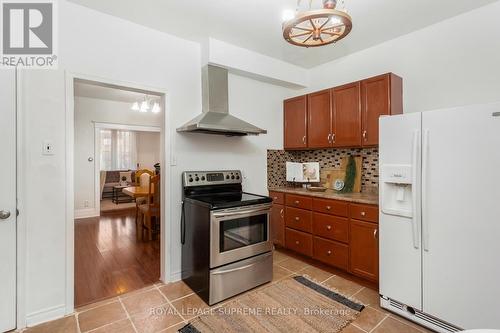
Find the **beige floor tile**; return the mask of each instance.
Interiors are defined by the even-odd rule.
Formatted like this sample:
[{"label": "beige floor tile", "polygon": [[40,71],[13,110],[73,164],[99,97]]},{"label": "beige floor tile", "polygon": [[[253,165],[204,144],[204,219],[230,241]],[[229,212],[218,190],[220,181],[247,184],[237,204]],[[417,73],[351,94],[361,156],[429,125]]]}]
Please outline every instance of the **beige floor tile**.
[{"label": "beige floor tile", "polygon": [[130,320],[129,319],[125,319],[106,326],[100,328],[94,331],[91,332],[93,333],[135,333],[135,331]]},{"label": "beige floor tile", "polygon": [[300,275],[306,275],[318,282],[322,282],[333,276],[334,275],[330,273],[321,269],[311,266],[308,267],[300,271]]},{"label": "beige floor tile", "polygon": [[129,297],[122,299],[122,303],[123,303],[127,311],[131,315],[143,311],[149,311],[153,308],[161,305],[167,303],[167,301],[163,295],[156,289],[151,290],[140,294],[135,294]]},{"label": "beige floor tile", "polygon": [[324,282],[325,285],[330,286],[329,287],[337,290],[343,295],[347,297],[351,296],[362,289],[363,287],[354,282],[351,281],[338,276],[335,276],[331,278]]},{"label": "beige floor tile", "polygon": [[127,316],[120,302],[116,302],[105,305],[83,312],[78,315],[78,319],[81,331],[85,332],[126,318]]},{"label": "beige floor tile", "polygon": [[177,299],[188,295],[193,293],[193,290],[182,281],[178,281],[176,282],[167,284],[162,287],[160,287],[161,292],[171,301],[173,301]]},{"label": "beige floor tile", "polygon": [[183,317],[187,320],[202,314],[210,309],[210,308],[198,295],[194,294],[177,300],[171,303],[175,308],[181,315]]},{"label": "beige floor tile", "polygon": [[293,274],[292,272],[284,268],[277,265],[273,265],[273,277],[272,281],[274,282],[279,280],[292,274]]},{"label": "beige floor tile", "polygon": [[405,324],[391,317],[387,317],[373,332],[374,333],[421,333],[421,331],[415,328]]},{"label": "beige floor tile", "polygon": [[392,318],[399,321],[404,323],[407,325],[417,329],[423,332],[428,333],[432,333],[434,332],[421,326],[402,317],[395,314],[391,313],[390,316]]},{"label": "beige floor tile", "polygon": [[380,301],[378,292],[366,287],[352,296],[356,301],[360,302],[366,306],[370,306],[377,309],[380,309]]},{"label": "beige floor tile", "polygon": [[358,317],[354,322],[355,325],[364,330],[369,332],[370,331],[386,317],[387,317],[387,315],[374,309],[366,306]]},{"label": "beige floor tile", "polygon": [[168,305],[164,305],[166,306],[158,307],[149,312],[140,312],[132,316],[131,319],[137,329],[138,333],[152,333],[161,331],[166,329],[176,324],[183,322],[183,319],[179,315],[175,309]]},{"label": "beige floor tile", "polygon": [[280,250],[275,250],[273,253],[273,263],[275,264],[285,260],[291,258],[291,257],[282,252],[278,251]]},{"label": "beige floor tile", "polygon": [[300,271],[305,268],[308,267],[307,263],[304,262],[294,258],[289,258],[279,263],[278,265],[283,267],[295,273]]},{"label": "beige floor tile", "polygon": [[46,323],[27,329],[23,332],[36,333],[76,333],[78,332],[76,320],[75,316],[71,316],[65,317],[57,320]]},{"label": "beige floor tile", "polygon": [[186,325],[187,325],[187,322],[182,322],[178,324],[177,324],[166,329],[161,331],[161,333],[175,333]]},{"label": "beige floor tile", "polygon": [[351,324],[342,330],[341,333],[365,333],[364,331]]}]

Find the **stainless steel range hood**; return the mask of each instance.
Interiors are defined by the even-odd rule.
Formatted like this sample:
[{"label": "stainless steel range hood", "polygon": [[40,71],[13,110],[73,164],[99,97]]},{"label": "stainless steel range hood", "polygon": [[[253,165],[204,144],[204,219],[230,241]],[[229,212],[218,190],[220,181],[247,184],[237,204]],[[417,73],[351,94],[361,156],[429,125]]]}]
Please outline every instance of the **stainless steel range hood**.
[{"label": "stainless steel range hood", "polygon": [[224,68],[208,65],[202,69],[203,113],[177,129],[177,132],[192,132],[223,135],[230,136],[240,136],[266,134],[267,131],[257,127],[229,114],[228,99],[228,71]]}]

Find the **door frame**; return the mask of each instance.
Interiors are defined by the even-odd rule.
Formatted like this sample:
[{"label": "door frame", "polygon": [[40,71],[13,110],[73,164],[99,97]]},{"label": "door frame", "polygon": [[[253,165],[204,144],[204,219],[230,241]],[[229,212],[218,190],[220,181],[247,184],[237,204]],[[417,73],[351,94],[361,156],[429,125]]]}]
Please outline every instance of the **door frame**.
[{"label": "door frame", "polygon": [[[65,129],[66,145],[65,149],[66,171],[66,251],[66,314],[74,313],[74,269],[75,265],[74,258],[74,243],[75,239],[74,226],[75,221],[74,196],[74,101],[74,80],[90,81],[95,83],[135,90],[152,92],[161,96],[161,106],[164,114],[161,133],[160,154],[160,162],[162,166],[161,188],[163,200],[161,207],[160,258],[160,280],[166,283],[171,281],[171,273],[172,251],[169,251],[171,241],[167,235],[172,235],[172,212],[170,200],[171,190],[170,182],[172,173],[168,157],[172,157],[172,134],[170,128],[170,101],[167,89],[149,86],[132,82],[127,82],[104,78],[91,75],[65,71],[66,120]],[[169,212],[168,218],[164,212]]]}]

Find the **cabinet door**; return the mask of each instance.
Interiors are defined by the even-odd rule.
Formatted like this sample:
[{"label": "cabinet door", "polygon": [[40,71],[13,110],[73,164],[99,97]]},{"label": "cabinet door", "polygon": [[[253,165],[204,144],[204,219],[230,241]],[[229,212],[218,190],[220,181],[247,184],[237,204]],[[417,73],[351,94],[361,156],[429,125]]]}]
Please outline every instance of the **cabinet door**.
[{"label": "cabinet door", "polygon": [[284,236],[284,231],[285,233],[284,226],[285,222],[284,217],[284,206],[282,205],[273,204],[271,211],[270,220],[270,226],[271,240],[274,244],[278,245],[283,246],[285,245]]},{"label": "cabinet door", "polygon": [[331,146],[332,144],[330,136],[332,132],[331,124],[332,126],[331,97],[331,90],[325,90],[308,95],[308,148],[326,148]]},{"label": "cabinet door", "polygon": [[361,95],[360,82],[357,82],[339,87],[333,88],[333,120],[334,146],[337,147],[357,147],[361,146]]},{"label": "cabinet door", "polygon": [[300,96],[295,98],[284,101],[284,148],[288,149],[307,148],[307,96]]},{"label": "cabinet door", "polygon": [[350,269],[352,274],[377,282],[378,278],[378,266],[379,261],[378,256],[378,227],[376,224],[354,220],[350,220]]}]

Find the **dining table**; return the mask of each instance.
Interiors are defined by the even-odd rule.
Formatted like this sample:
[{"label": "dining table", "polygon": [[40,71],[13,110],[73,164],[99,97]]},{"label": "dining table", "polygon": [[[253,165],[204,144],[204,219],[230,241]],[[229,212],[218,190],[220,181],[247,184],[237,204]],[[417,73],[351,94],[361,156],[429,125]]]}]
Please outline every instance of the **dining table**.
[{"label": "dining table", "polygon": [[[136,199],[142,197],[147,197],[149,194],[149,187],[134,186],[130,186],[122,189],[122,192]],[[152,189],[151,194],[155,193],[154,192],[154,189]]]}]

